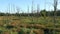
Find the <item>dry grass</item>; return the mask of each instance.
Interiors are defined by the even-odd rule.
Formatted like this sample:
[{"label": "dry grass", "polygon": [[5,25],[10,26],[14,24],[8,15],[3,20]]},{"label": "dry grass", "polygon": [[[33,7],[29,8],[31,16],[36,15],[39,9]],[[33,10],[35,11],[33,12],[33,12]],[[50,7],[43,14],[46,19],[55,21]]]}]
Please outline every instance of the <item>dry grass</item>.
[{"label": "dry grass", "polygon": [[[32,28],[37,29],[32,31],[35,32],[38,34],[40,34],[40,32],[43,34],[41,31],[42,30],[38,30],[40,29],[38,28],[43,29],[47,27],[51,28],[54,27],[53,18],[54,17],[46,17],[46,19],[43,18],[45,17],[40,17],[36,18],[38,17],[33,17],[33,21],[32,23],[32,18],[30,17],[24,17],[12,16],[0,16],[0,26],[9,25],[15,26],[16,28],[17,29],[13,28],[12,30],[16,32],[16,31],[20,31],[20,27],[26,28],[24,27],[29,28],[33,27],[31,28],[34,29]],[[60,24],[60,17],[56,17],[58,18],[56,19],[58,24],[59,24]],[[38,19],[38,20],[37,21],[37,19]],[[60,25],[58,25],[58,26],[59,26]],[[5,28],[5,27],[4,26],[4,28]],[[1,28],[0,27],[0,29],[1,29]]]}]

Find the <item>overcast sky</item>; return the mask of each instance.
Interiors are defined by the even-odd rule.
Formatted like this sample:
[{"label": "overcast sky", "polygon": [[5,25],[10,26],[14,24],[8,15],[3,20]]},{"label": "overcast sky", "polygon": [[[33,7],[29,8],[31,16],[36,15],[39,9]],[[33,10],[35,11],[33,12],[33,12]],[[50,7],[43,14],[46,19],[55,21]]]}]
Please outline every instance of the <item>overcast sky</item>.
[{"label": "overcast sky", "polygon": [[[10,10],[11,13],[15,13],[16,11],[16,7],[17,7],[25,12],[27,12],[27,7],[28,5],[30,10],[29,11],[31,12],[32,0],[0,0],[0,12],[8,12]],[[34,10],[36,10],[37,6],[38,3],[40,7],[40,10],[43,10],[45,7],[47,11],[48,10],[53,10],[53,0],[34,0]],[[58,2],[58,7],[56,8],[60,9],[60,4]],[[57,1],[60,2],[60,0]],[[46,2],[46,3],[45,4],[45,2]],[[46,7],[45,6],[46,4]],[[21,10],[21,12],[22,12],[22,11]]]}]

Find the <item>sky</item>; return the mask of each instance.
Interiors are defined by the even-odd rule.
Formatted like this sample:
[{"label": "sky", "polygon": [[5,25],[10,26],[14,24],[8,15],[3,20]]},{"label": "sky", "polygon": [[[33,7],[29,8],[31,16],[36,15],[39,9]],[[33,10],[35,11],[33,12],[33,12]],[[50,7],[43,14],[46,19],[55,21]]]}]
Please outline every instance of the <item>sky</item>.
[{"label": "sky", "polygon": [[[12,13],[16,13],[18,11],[15,9],[19,8],[20,12],[20,13],[25,12],[26,13],[29,5],[29,12],[31,12],[32,0],[4,0],[0,0],[0,12],[4,12],[4,13],[8,12]],[[53,10],[53,0],[33,0],[34,1],[33,4],[34,8],[33,6],[34,9],[32,10],[36,10],[37,8],[37,4],[39,4],[40,11],[41,10],[45,9],[48,10]],[[58,0],[58,7],[56,8],[60,9],[60,0]]]}]

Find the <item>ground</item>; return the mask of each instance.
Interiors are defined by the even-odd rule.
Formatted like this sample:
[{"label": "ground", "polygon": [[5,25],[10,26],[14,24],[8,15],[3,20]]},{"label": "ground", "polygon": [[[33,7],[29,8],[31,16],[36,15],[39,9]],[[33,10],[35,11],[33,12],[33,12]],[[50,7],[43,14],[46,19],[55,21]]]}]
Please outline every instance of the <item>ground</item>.
[{"label": "ground", "polygon": [[[43,27],[47,27],[51,29],[55,28],[54,27],[54,22],[53,17],[33,17],[29,16],[31,17],[18,16],[0,16],[0,31],[7,32],[11,32],[8,34],[18,34],[18,33],[21,29],[24,33],[25,32],[29,31],[30,33],[31,29],[35,30],[33,29],[37,30],[34,28],[27,28],[25,27],[26,25],[19,26],[22,24],[35,24],[43,25]],[[56,19],[57,24],[56,22],[57,29],[58,28],[60,28],[60,17],[59,15]],[[7,29],[10,28],[12,29]],[[58,33],[59,34],[60,34],[60,32]],[[27,25],[27,26],[28,26],[29,25]],[[14,27],[13,28],[13,26],[14,26]],[[36,27],[37,27],[37,26],[36,25]],[[4,33],[3,32],[3,34],[4,34]]]}]

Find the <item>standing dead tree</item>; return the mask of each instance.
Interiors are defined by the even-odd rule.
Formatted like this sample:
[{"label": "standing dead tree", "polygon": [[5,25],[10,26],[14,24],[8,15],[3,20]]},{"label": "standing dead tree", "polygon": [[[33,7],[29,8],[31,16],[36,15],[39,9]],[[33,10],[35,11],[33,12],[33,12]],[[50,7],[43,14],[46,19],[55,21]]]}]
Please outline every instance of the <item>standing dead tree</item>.
[{"label": "standing dead tree", "polygon": [[[56,28],[56,14],[57,8],[58,0],[54,0],[54,18],[53,16],[54,20],[54,28]],[[55,29],[53,33],[54,34],[55,34]]]},{"label": "standing dead tree", "polygon": [[20,8],[16,7],[17,12],[17,16],[19,16]]},{"label": "standing dead tree", "polygon": [[29,18],[29,5],[27,8],[28,16]]},{"label": "standing dead tree", "polygon": [[32,12],[32,23],[33,21],[33,2],[35,1],[32,0],[31,12]]},{"label": "standing dead tree", "polygon": [[39,13],[40,11],[39,4],[37,4],[37,21],[38,23]]},{"label": "standing dead tree", "polygon": [[57,2],[58,4],[57,0],[54,0],[54,23],[56,23],[56,16],[57,6]]}]

